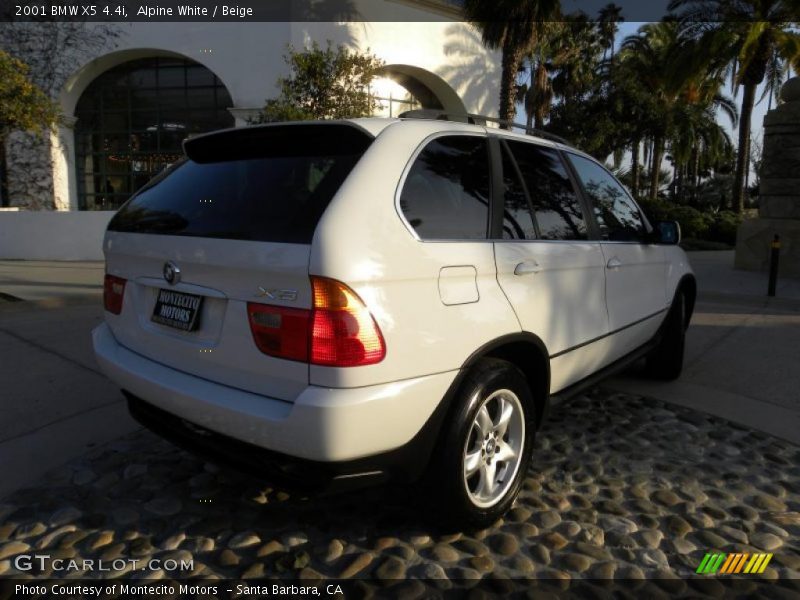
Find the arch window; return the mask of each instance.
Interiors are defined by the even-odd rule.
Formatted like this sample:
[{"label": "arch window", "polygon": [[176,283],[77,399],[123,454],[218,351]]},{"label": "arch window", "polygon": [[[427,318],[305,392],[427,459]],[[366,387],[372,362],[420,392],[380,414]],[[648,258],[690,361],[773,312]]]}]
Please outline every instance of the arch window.
[{"label": "arch window", "polygon": [[189,60],[159,57],[130,61],[109,70],[95,79],[83,93],[76,107],[76,153],[79,208],[83,210],[115,210],[155,175],[182,156],[182,142],[187,136],[233,126],[234,119],[227,109],[233,105],[230,95],[219,79],[204,66]]}]

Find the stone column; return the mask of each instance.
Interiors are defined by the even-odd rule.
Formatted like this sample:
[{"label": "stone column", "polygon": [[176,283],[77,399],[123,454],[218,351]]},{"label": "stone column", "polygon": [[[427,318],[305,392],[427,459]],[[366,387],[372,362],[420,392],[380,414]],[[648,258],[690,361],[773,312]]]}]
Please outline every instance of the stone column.
[{"label": "stone column", "polygon": [[62,116],[62,123],[57,132],[51,136],[51,144],[53,168],[53,188],[54,208],[59,211],[78,210],[77,191],[77,183],[74,128],[78,118],[72,116]]},{"label": "stone column", "polygon": [[52,148],[51,136],[47,134],[42,135],[21,131],[14,131],[7,137],[6,158],[9,206],[32,210],[54,210],[53,187],[53,172],[51,156]]},{"label": "stone column", "polygon": [[759,217],[745,222],[740,226],[737,237],[735,264],[736,268],[748,270],[767,270],[771,243],[775,234],[779,235],[781,241],[780,274],[800,277],[800,77],[794,77],[785,83],[781,90],[782,104],[768,113],[764,119],[763,158],[760,173]]}]

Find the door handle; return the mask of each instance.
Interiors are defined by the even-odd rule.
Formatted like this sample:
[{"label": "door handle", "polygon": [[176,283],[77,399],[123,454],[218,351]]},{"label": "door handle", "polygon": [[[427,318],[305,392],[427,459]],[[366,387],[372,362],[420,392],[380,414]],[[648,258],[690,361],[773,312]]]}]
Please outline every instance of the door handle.
[{"label": "door handle", "polygon": [[514,272],[515,275],[520,276],[539,273],[541,270],[539,263],[535,261],[530,261],[522,262],[516,265]]},{"label": "door handle", "polygon": [[614,256],[616,257],[611,258],[607,263],[607,268],[612,269],[621,267],[623,264],[618,257]]}]

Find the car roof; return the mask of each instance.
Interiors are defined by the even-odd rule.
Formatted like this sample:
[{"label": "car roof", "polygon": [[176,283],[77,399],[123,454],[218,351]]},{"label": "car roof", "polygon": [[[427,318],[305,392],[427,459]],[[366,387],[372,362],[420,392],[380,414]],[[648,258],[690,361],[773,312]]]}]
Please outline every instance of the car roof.
[{"label": "car roof", "polygon": [[559,143],[533,134],[526,134],[489,125],[472,124],[459,121],[454,121],[408,117],[401,118],[385,117],[370,117],[368,118],[355,118],[346,120],[361,127],[368,132],[376,137],[389,126],[402,123],[418,123],[423,122],[431,125],[438,131],[444,132],[449,131],[462,133],[471,129],[477,132],[483,132],[506,138],[529,142],[533,142],[550,147],[567,149],[583,154],[568,145]]}]

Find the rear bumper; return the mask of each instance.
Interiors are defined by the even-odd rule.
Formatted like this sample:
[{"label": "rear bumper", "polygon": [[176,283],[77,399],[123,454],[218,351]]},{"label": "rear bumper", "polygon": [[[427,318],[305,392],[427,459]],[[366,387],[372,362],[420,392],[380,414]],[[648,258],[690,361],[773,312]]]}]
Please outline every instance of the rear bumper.
[{"label": "rear bumper", "polygon": [[325,463],[365,462],[363,459],[380,457],[394,468],[406,469],[402,462],[427,462],[426,449],[435,440],[442,415],[443,400],[458,371],[375,386],[349,389],[332,389],[309,386],[291,403],[225,386],[164,366],[127,349],[119,344],[105,323],[93,330],[93,341],[96,358],[103,372],[131,396],[184,422],[249,445],[302,460]]},{"label": "rear bumper", "polygon": [[168,441],[196,455],[217,463],[270,480],[272,484],[285,485],[292,488],[314,490],[338,490],[381,482],[391,477],[405,476],[404,465],[397,466],[383,455],[354,461],[334,462],[320,462],[301,459],[258,447],[198,426],[142,400],[123,390],[127,399],[130,413],[139,423]]}]

